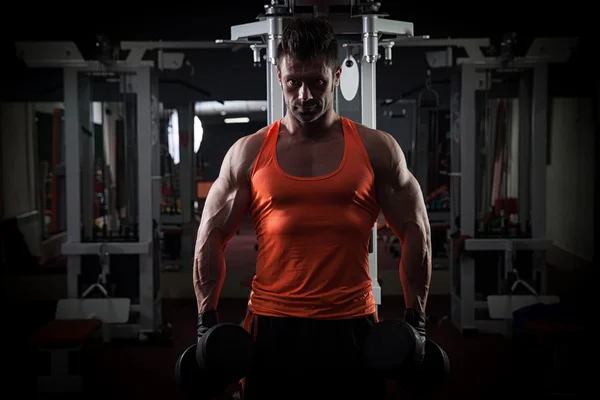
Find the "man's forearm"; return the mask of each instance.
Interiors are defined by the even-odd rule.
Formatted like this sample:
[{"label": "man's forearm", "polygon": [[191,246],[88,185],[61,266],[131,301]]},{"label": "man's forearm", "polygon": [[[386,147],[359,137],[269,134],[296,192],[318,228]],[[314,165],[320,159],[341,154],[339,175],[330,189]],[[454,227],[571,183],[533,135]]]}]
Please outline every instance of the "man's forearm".
[{"label": "man's forearm", "polygon": [[430,236],[427,229],[424,229],[415,224],[411,223],[406,228],[402,248],[400,267],[400,278],[406,305],[407,308],[412,308],[425,313],[426,304],[428,296],[432,269],[431,244]]},{"label": "man's forearm", "polygon": [[196,245],[193,276],[194,288],[197,301],[198,312],[204,312],[204,311],[217,308],[218,301],[225,278],[225,268],[224,245],[221,236],[218,232],[214,231],[206,236],[199,235]]}]

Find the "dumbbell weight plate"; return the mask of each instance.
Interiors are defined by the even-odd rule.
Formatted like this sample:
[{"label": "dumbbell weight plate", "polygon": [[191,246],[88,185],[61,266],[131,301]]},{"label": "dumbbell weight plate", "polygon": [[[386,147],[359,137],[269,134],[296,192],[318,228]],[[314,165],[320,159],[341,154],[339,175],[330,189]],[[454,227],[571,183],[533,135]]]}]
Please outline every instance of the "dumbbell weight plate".
[{"label": "dumbbell weight plate", "polygon": [[393,379],[407,367],[416,357],[418,344],[417,341],[417,331],[403,320],[385,320],[378,323],[369,330],[364,342],[364,352],[367,364],[371,368],[380,373],[388,378]]},{"label": "dumbbell weight plate", "polygon": [[209,329],[203,337],[196,350],[196,357],[199,367],[211,370],[218,370],[224,372],[231,380],[238,380],[244,377],[251,365],[254,348],[254,343],[250,334],[242,327],[236,324],[230,323],[221,323]]},{"label": "dumbbell weight plate", "polygon": [[198,384],[198,380],[202,373],[196,361],[196,344],[195,344],[188,347],[180,356],[177,360],[175,366],[175,375],[177,383],[187,398],[200,398],[200,388]]},{"label": "dumbbell weight plate", "polygon": [[448,356],[442,348],[434,342],[430,340],[426,340],[425,345],[425,357],[419,369],[400,377],[396,380],[397,384],[406,392],[411,393],[415,396],[428,397],[439,393],[441,388],[448,378],[450,366]]},{"label": "dumbbell weight plate", "polygon": [[254,344],[252,337],[244,328],[235,324],[223,323],[210,328],[204,335],[197,345],[192,345],[185,350],[176,362],[175,371],[177,383],[188,399],[201,400],[212,400],[246,375],[251,367]]},{"label": "dumbbell weight plate", "polygon": [[429,376],[428,383],[431,391],[437,391],[446,381],[450,372],[450,363],[446,352],[436,343],[430,340],[426,340],[425,345],[425,357],[423,363],[423,370],[426,371],[426,376]]},{"label": "dumbbell weight plate", "polygon": [[186,399],[195,400],[213,400],[227,389],[230,385],[231,381],[222,375],[223,371],[217,370],[209,370],[199,367],[197,360],[197,350],[198,346],[195,344],[187,348],[179,357],[175,365],[175,376],[177,384],[183,393]]}]

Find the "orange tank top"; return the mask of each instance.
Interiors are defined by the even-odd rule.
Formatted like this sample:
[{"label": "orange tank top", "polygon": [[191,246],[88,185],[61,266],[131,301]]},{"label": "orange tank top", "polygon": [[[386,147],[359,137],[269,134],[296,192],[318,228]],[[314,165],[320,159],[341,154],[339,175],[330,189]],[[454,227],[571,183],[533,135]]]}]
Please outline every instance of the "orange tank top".
[{"label": "orange tank top", "polygon": [[368,261],[370,234],[380,210],[375,196],[374,175],[366,150],[353,122],[343,117],[344,150],[342,161],[336,170],[324,176],[306,178],[290,176],[281,169],[277,161],[276,148],[281,121],[273,123],[267,133],[251,174],[252,198],[249,213],[257,234],[258,248],[256,267],[248,309],[255,314],[278,317],[292,317],[326,319],[341,319],[359,317],[376,312]]}]

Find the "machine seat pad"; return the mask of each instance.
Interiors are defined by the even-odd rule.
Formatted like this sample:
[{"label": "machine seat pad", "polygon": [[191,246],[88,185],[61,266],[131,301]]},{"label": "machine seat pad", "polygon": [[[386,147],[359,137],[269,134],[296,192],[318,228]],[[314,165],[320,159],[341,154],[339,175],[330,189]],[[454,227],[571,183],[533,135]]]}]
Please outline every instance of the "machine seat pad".
[{"label": "machine seat pad", "polygon": [[75,319],[71,320],[63,319],[55,319],[48,322],[30,336],[29,340],[30,344],[39,347],[66,347],[79,346],[83,345],[100,329],[102,324],[101,320],[94,318],[88,319]]}]

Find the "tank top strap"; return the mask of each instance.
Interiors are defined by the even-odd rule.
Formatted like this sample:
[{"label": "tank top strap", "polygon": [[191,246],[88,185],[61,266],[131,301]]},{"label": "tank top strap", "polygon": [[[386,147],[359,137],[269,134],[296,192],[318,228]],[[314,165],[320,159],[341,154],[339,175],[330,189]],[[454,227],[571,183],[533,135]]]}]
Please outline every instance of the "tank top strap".
[{"label": "tank top strap", "polygon": [[371,169],[371,163],[363,141],[359,133],[355,123],[351,120],[341,116],[344,129],[346,133],[345,137],[348,143],[349,156],[356,160],[358,157],[367,163],[368,168]]},{"label": "tank top strap", "polygon": [[276,148],[278,133],[280,128],[281,120],[276,120],[278,121],[273,122],[268,129],[254,164],[251,175],[251,179],[255,175],[256,171],[261,168],[272,162],[276,154]]}]

